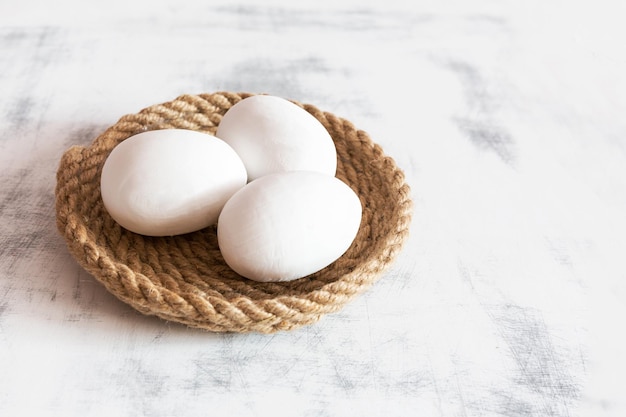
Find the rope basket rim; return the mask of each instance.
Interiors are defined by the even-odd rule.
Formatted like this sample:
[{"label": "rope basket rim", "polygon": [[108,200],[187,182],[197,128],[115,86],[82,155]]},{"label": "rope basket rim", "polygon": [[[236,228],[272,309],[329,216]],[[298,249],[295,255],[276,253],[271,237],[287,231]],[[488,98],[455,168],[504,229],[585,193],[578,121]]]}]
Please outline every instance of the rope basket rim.
[{"label": "rope basket rim", "polygon": [[317,118],[329,132],[337,148],[338,160],[337,177],[347,183],[361,199],[363,215],[359,233],[349,250],[331,265],[307,277],[288,282],[262,283],[240,277],[225,264],[217,247],[215,226],[185,235],[162,237],[149,237],[135,234],[120,227],[104,209],[100,194],[100,173],[107,156],[115,146],[132,135],[149,130],[179,128],[214,133],[224,113],[237,102],[256,93],[235,93],[223,91],[196,95],[184,94],[171,101],[149,106],[136,113],[123,116],[86,146],[73,146],[66,150],[59,163],[55,192],[57,228],[65,240],[69,251],[78,263],[117,298],[144,314],[215,332],[252,332],[268,333],[293,329],[316,322],[324,315],[341,309],[345,304],[371,286],[393,262],[408,235],[412,212],[410,189],[401,170],[364,131],[356,129],[349,121],[311,105],[289,100]]}]

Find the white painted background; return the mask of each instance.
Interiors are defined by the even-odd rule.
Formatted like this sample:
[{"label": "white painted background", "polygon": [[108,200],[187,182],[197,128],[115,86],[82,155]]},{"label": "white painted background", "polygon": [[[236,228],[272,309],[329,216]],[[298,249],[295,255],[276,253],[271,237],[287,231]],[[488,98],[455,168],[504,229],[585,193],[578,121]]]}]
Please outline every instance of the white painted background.
[{"label": "white painted background", "polygon": [[[304,2],[272,1],[38,1],[0,2],[0,416],[267,416],[624,416],[624,319],[626,315],[626,67],[622,1],[386,1],[375,4],[353,0]],[[117,300],[73,261],[54,225],[54,177],[62,152],[72,145],[85,145],[121,116],[186,93],[208,93],[222,90],[270,93],[308,103],[349,119],[372,136],[406,173],[416,203],[411,237],[398,261],[373,288],[340,311],[300,330],[272,335],[213,335],[141,315]]]}]

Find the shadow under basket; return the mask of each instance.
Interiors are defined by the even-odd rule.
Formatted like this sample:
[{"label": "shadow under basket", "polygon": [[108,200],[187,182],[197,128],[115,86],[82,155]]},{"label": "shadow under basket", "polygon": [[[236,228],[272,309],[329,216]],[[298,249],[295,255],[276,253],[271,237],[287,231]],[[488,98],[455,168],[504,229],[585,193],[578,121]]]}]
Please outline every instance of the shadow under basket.
[{"label": "shadow under basket", "polygon": [[100,194],[100,177],[103,164],[114,147],[128,137],[144,131],[173,128],[196,130],[214,134],[223,114],[236,103],[253,94],[220,92],[211,94],[183,95],[169,102],[148,107],[138,113],[124,116],[86,147],[73,146],[64,153],[57,172],[56,199],[56,219],[58,229],[65,239],[70,252],[79,264],[118,298],[142,313],[216,332],[256,332],[267,333],[293,329],[316,322],[324,315],[336,311],[373,284],[394,260],[408,234],[412,207],[409,188],[400,169],[365,132],[358,130],[348,121],[310,105],[295,102],[320,121],[334,140],[337,151],[337,177],[349,185],[359,196],[363,209],[362,221],[356,238],[345,254],[324,269],[306,277],[288,282],[260,283],[241,277],[227,266],[219,251],[215,226],[187,234],[168,237],[148,237],[131,232],[118,225],[105,210]]}]

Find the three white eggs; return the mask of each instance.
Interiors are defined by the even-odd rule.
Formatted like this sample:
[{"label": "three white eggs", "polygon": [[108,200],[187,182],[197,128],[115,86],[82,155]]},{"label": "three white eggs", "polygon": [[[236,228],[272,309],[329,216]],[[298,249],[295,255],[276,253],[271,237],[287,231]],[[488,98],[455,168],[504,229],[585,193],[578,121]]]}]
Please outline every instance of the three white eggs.
[{"label": "three white eggs", "polygon": [[171,129],[142,132],[123,141],[113,149],[104,164],[101,176],[101,194],[105,208],[116,222],[130,231],[149,236],[165,236],[189,233],[217,223],[218,245],[226,263],[241,276],[258,281],[287,281],[301,278],[323,269],[339,258],[350,247],[360,228],[362,208],[359,198],[350,187],[335,177],[337,160],[334,142],[322,124],[304,109],[285,99],[267,95],[255,95],[244,99],[232,106],[223,116],[215,136],[191,130]]}]

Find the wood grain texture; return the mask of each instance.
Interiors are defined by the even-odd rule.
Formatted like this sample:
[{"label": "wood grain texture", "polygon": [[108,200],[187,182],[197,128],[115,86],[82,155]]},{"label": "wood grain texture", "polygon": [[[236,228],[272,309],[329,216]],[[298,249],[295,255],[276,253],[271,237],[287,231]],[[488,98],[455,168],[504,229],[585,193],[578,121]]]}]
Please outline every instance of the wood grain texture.
[{"label": "wood grain texture", "polygon": [[[110,2],[101,7],[73,0],[54,3],[32,0],[0,4],[0,314],[0,415],[129,416],[213,415],[400,416],[622,416],[626,411],[620,376],[626,372],[621,320],[625,315],[626,179],[626,63],[619,1],[591,5],[556,2],[409,2],[391,0],[377,6],[351,0],[301,5],[281,0],[224,2]],[[406,173],[415,205],[411,236],[396,263],[375,286],[344,309],[302,329],[273,335],[218,335],[143,316],[117,300],[74,262],[55,227],[54,200],[55,173],[62,153],[72,145],[86,145],[121,116],[177,96],[219,91],[265,92],[313,104],[349,120],[371,135]]]}]

